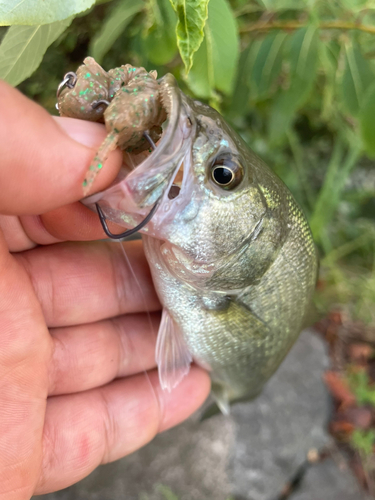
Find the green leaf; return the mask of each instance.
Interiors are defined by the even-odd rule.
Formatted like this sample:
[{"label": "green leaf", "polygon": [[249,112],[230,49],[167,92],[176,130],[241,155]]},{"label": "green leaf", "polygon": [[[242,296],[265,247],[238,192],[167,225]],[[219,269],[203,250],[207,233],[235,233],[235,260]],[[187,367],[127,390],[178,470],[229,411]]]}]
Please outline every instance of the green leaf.
[{"label": "green leaf", "polygon": [[[257,40],[255,40],[244,49],[240,55],[237,71],[237,75],[232,98],[228,112],[232,116],[243,116],[243,115],[248,103],[250,95],[249,79],[254,61],[253,54],[255,46],[259,46],[261,42]],[[259,49],[255,49],[257,54],[258,50]]]},{"label": "green leaf", "polygon": [[276,32],[268,35],[263,39],[259,45],[258,51],[251,72],[248,76],[251,88],[255,85],[258,97],[263,97],[268,95],[272,86],[280,73],[282,65],[282,57],[281,53],[283,48],[284,43],[288,35],[283,32]]},{"label": "green leaf", "polygon": [[177,44],[175,32],[176,21],[176,15],[169,0],[151,0],[150,5],[150,15],[152,19],[150,27],[144,35],[143,42],[143,48],[146,56],[150,62],[156,65],[164,65],[171,61],[175,56],[177,52]]},{"label": "green leaf", "polygon": [[177,41],[180,54],[185,66],[187,74],[189,72],[192,66],[194,53],[198,50],[204,37],[203,30],[207,19],[208,11],[208,0],[170,0],[172,6],[177,14],[178,20],[176,28]]},{"label": "green leaf", "polygon": [[15,86],[30,76],[38,68],[47,49],[65,30],[71,24],[72,18],[50,24],[33,26],[11,26],[4,37],[0,46],[0,78]]},{"label": "green leaf", "polygon": [[364,99],[363,104],[361,108],[359,116],[360,126],[362,138],[366,152],[371,157],[375,158],[375,83],[369,87]]},{"label": "green leaf", "polygon": [[269,133],[271,142],[277,142],[284,136],[285,132],[289,127],[297,110],[304,105],[310,94],[314,84],[317,70],[318,58],[318,44],[319,40],[318,31],[314,25],[309,27],[300,29],[291,37],[287,59],[290,65],[290,71],[289,75],[290,81],[289,87],[285,91],[281,91],[279,96],[275,100],[271,110],[271,115],[269,123]]},{"label": "green leaf", "polygon": [[340,53],[340,45],[335,41],[331,41],[323,44],[319,44],[319,56],[324,73],[325,83],[322,90],[322,100],[321,115],[322,119],[329,122],[337,112],[336,88],[337,88],[336,82],[338,66],[338,62]]},{"label": "green leaf", "polygon": [[281,32],[275,32],[268,35],[261,39],[255,39],[242,51],[238,65],[235,87],[229,112],[232,116],[243,115],[245,109],[250,98],[253,100],[267,98],[274,89],[276,81],[280,73],[282,65],[282,50],[288,34]]},{"label": "green leaf", "polygon": [[263,3],[267,10],[271,11],[290,10],[295,10],[304,9],[314,2],[310,0],[263,0],[262,4]]},{"label": "green leaf", "polygon": [[345,46],[345,67],[341,81],[340,93],[345,110],[354,116],[356,116],[360,109],[365,92],[374,79],[374,74],[371,69],[369,62],[363,57],[359,45],[355,42],[350,41]]},{"label": "green leaf", "polygon": [[0,25],[35,25],[52,23],[66,19],[90,8],[95,2],[95,0],[14,0],[0,0]]},{"label": "green leaf", "polygon": [[89,52],[99,64],[101,62],[104,56],[108,51],[116,40],[125,29],[136,14],[143,9],[144,5],[143,0],[121,0],[105,19],[99,32],[92,38],[89,50]]},{"label": "green leaf", "polygon": [[168,486],[167,486],[160,484],[156,488],[159,493],[163,495],[164,499],[165,500],[179,500],[179,499]]},{"label": "green leaf", "polygon": [[205,37],[199,49],[194,57],[194,62],[187,81],[190,87],[197,96],[204,98],[209,98],[214,96],[214,89],[219,90],[226,94],[230,94],[233,89],[235,73],[239,54],[239,47],[236,22],[229,5],[226,0],[210,0],[208,11],[208,19],[205,28]]},{"label": "green leaf", "polygon": [[315,240],[321,243],[324,237],[324,232],[336,212],[340,202],[340,196],[345,186],[346,181],[356,164],[361,154],[361,146],[359,141],[354,140],[349,144],[349,148],[345,157],[344,153],[348,143],[347,137],[339,136],[335,142],[330,161],[327,168],[323,184],[316,200],[313,213],[310,219],[310,226]]},{"label": "green leaf", "polygon": [[190,88],[196,96],[206,99],[213,97],[215,84],[214,77],[212,57],[210,46],[206,45],[208,40],[204,39],[200,48],[195,55],[194,59],[194,63],[190,72],[187,77],[187,82]]}]

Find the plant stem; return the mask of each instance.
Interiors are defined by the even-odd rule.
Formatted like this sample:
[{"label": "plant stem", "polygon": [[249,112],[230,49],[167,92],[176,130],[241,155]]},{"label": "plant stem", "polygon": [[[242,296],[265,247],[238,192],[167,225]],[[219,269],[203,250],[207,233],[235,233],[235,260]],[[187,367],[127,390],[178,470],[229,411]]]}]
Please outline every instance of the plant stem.
[{"label": "plant stem", "polygon": [[[247,32],[260,31],[264,31],[276,29],[283,30],[296,30],[300,28],[306,27],[307,24],[302,22],[296,21],[280,22],[270,21],[264,22],[258,22],[249,26],[244,27],[240,29],[241,33]],[[362,24],[358,24],[354,22],[334,21],[328,22],[322,22],[317,26],[321,29],[328,29],[351,30],[357,30],[372,34],[375,34],[375,26],[366,25]]]}]

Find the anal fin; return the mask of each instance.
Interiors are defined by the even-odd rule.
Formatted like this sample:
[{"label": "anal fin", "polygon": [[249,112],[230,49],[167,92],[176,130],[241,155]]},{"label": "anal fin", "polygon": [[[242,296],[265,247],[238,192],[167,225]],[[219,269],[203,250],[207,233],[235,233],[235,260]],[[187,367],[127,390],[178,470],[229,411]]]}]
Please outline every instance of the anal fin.
[{"label": "anal fin", "polygon": [[192,356],[184,339],[181,331],[178,325],[173,319],[168,311],[164,307],[163,311],[157,339],[155,359],[158,366],[160,384],[162,388],[168,390],[169,392],[179,384],[183,378],[189,371],[192,360]]}]

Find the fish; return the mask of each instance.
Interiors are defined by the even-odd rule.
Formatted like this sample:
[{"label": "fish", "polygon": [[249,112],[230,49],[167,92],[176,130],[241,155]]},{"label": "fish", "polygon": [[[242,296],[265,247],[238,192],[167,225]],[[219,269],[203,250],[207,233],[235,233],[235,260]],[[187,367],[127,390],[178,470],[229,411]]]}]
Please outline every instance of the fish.
[{"label": "fish", "polygon": [[194,362],[208,370],[212,381],[212,393],[221,411],[228,414],[231,403],[255,398],[278,368],[300,333],[309,311],[316,283],[318,262],[316,249],[308,223],[301,209],[284,183],[250,148],[215,109],[184,94],[170,73],[158,80],[161,101],[167,116],[160,139],[154,150],[135,153],[123,150],[124,164],[117,178],[109,188],[84,198],[82,202],[94,211],[99,206],[106,219],[129,229],[139,225],[154,207],[152,218],[140,230],[154,285],[163,308],[155,353],[161,387],[169,392],[178,385]]}]

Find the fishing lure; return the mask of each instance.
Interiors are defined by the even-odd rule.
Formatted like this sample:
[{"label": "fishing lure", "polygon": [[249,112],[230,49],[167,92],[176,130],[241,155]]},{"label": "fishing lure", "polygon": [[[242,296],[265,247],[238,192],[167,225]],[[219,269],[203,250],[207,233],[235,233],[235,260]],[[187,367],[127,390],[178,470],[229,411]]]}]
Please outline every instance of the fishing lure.
[{"label": "fishing lure", "polygon": [[61,116],[70,117],[105,123],[108,133],[106,138],[94,158],[84,182],[84,194],[88,193],[97,174],[100,170],[111,151],[118,146],[123,150],[136,154],[148,148],[159,140],[162,132],[161,125],[166,119],[166,112],[161,102],[160,82],[156,81],[157,75],[156,71],[147,72],[144,68],[136,68],[129,64],[110,70],[107,74],[92,57],[87,57],[76,73],[70,72],[66,74],[57,91],[57,107]]}]

